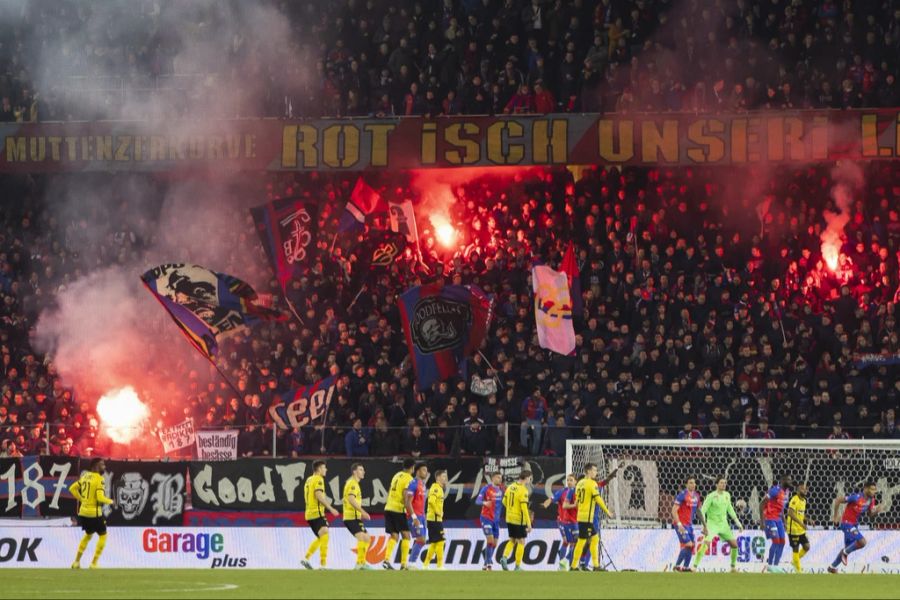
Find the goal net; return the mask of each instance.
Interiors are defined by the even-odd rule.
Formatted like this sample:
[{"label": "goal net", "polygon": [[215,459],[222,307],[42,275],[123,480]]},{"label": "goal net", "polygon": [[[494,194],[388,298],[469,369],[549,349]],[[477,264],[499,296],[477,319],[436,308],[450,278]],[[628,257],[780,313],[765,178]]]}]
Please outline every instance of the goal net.
[{"label": "goal net", "polygon": [[831,524],[833,504],[835,497],[859,491],[866,480],[875,480],[878,485],[877,501],[883,505],[883,512],[866,518],[872,528],[900,528],[900,503],[892,504],[893,494],[900,494],[900,440],[884,441],[813,441],[735,440],[656,440],[652,441],[568,440],[566,454],[566,473],[582,473],[586,463],[597,463],[601,479],[618,467],[617,475],[602,492],[614,518],[604,524],[610,527],[662,527],[671,524],[671,510],[675,498],[689,477],[696,477],[698,491],[704,496],[712,490],[717,476],[725,475],[735,508],[745,527],[760,527],[759,505],[767,490],[785,474],[790,474],[795,484],[805,482],[809,485],[807,515],[815,527]]}]

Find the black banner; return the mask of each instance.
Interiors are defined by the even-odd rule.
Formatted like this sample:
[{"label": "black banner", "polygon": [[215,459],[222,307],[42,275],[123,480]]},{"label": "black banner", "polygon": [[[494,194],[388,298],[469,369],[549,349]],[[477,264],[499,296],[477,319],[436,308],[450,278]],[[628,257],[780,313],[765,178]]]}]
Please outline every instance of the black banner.
[{"label": "black banner", "polygon": [[187,486],[185,477],[187,466],[186,462],[152,462],[108,461],[106,465],[106,491],[115,502],[115,507],[110,510],[107,518],[110,525],[182,525]]},{"label": "black banner", "polygon": [[[105,493],[117,503],[115,507],[107,507],[104,511],[111,525],[182,525],[186,495],[186,480],[187,462],[140,462],[108,461],[105,476]],[[0,517],[74,517],[77,513],[77,503],[68,488],[80,477],[82,470],[87,468],[89,460],[72,457],[28,456],[20,458],[0,458]]]},{"label": "black banner", "polygon": [[[312,460],[242,459],[228,462],[193,462],[190,467],[192,488],[191,500],[194,509],[211,510],[304,511],[303,486],[312,469]],[[472,489],[476,479],[481,479],[481,461],[474,459],[451,460],[442,458],[428,461],[430,470],[447,469],[449,486],[445,503],[445,519],[465,519],[467,510],[472,501]],[[401,468],[400,463],[380,459],[365,461],[366,475],[361,484],[364,508],[376,514],[383,512],[391,479]],[[326,493],[336,507],[340,508],[343,486],[350,473],[351,465],[358,461],[347,459],[327,460]]]}]

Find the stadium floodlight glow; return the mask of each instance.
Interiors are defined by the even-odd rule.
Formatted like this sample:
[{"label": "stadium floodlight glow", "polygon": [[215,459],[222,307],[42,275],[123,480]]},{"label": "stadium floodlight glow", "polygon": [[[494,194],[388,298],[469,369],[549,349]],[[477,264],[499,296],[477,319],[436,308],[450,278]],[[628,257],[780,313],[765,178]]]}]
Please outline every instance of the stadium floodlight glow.
[{"label": "stadium floodlight glow", "polygon": [[133,387],[127,385],[126,387],[109,391],[98,400],[97,407],[97,413],[100,419],[103,431],[116,443],[125,444],[129,443],[136,439],[142,434],[144,426],[150,414],[148,407],[141,401]]}]

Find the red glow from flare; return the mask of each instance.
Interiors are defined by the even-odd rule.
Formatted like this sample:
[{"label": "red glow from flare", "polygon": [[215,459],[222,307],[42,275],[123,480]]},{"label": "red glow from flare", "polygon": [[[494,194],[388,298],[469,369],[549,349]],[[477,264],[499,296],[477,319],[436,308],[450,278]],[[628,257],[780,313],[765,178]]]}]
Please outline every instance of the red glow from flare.
[{"label": "red glow from flare", "polygon": [[430,220],[434,228],[437,241],[442,245],[446,247],[452,247],[456,241],[457,237],[457,233],[455,229],[448,219],[442,215],[431,215]]},{"label": "red glow from flare", "polygon": [[126,387],[109,391],[98,400],[97,411],[103,431],[116,443],[127,444],[141,436],[150,413],[148,407],[141,401],[136,392],[130,385]]}]

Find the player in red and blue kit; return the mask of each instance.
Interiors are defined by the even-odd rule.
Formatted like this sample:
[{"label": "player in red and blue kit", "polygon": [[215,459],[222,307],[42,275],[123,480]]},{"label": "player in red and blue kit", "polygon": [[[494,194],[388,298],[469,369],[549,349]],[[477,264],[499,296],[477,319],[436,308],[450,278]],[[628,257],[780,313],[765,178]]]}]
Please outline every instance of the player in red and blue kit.
[{"label": "player in red and blue kit", "polygon": [[413,471],[415,476],[407,488],[405,498],[407,513],[412,516],[409,519],[409,529],[415,540],[410,552],[408,566],[414,567],[425,544],[426,521],[425,506],[426,493],[425,484],[429,475],[428,469],[425,463],[418,463]]},{"label": "player in red and blue kit", "polygon": [[772,540],[767,561],[766,570],[770,572],[780,572],[779,563],[783,553],[786,541],[786,534],[784,520],[784,513],[790,493],[789,490],[792,486],[792,479],[790,475],[784,474],[778,484],[772,486],[760,504],[760,512],[763,516],[766,538]]},{"label": "player in red and blue kit", "polygon": [[497,472],[491,474],[491,483],[481,489],[475,501],[476,505],[482,506],[480,517],[481,528],[486,538],[486,547],[483,553],[484,561],[483,570],[490,571],[499,537],[500,522],[502,511],[502,503],[504,492],[501,473]]},{"label": "player in red and blue kit", "polygon": [[558,555],[560,570],[568,570],[578,535],[577,514],[577,505],[575,501],[575,493],[576,477],[573,473],[566,476],[566,486],[556,492],[542,504],[545,509],[553,503],[557,503],[557,524],[562,541]]},{"label": "player in red and blue kit", "polygon": [[838,573],[837,568],[839,564],[848,565],[848,555],[866,546],[867,540],[859,530],[859,521],[866,513],[874,515],[882,511],[881,505],[876,505],[875,498],[878,489],[874,481],[870,480],[865,483],[862,493],[855,493],[844,497],[840,496],[835,499],[833,522],[838,524],[838,514],[841,504],[847,503],[839,524],[844,534],[844,547],[833,562],[828,568],[829,573]]},{"label": "player in red and blue kit", "polygon": [[[691,572],[690,562],[692,558],[695,541],[693,526],[694,519],[703,497],[696,491],[696,481],[695,477],[689,477],[685,484],[685,488],[676,496],[672,509],[672,516],[680,546],[680,551],[673,570],[677,572]],[[704,535],[706,535],[706,523],[702,511],[700,515],[704,528]]]}]

